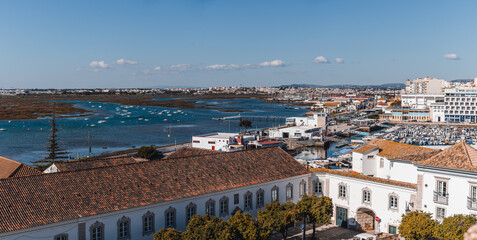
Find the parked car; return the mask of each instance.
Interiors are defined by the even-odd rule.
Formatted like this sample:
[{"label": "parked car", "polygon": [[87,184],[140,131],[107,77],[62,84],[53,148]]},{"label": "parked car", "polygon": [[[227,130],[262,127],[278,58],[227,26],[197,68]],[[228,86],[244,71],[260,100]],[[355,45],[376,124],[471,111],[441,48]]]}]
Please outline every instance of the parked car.
[{"label": "parked car", "polygon": [[366,233],[362,233],[355,235],[353,238],[353,240],[376,240],[376,236],[372,234]]}]

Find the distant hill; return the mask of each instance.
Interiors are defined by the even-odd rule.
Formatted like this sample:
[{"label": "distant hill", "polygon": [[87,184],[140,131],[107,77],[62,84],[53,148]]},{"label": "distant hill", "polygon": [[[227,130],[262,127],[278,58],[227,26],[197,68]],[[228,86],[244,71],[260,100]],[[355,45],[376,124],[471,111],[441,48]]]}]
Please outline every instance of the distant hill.
[{"label": "distant hill", "polygon": [[403,83],[385,83],[387,84],[375,85],[358,85],[348,84],[328,85],[324,85],[304,84],[299,84],[281,85],[277,87],[286,87],[307,88],[346,88],[359,89],[368,88],[389,89],[401,89],[405,88],[405,84]]}]

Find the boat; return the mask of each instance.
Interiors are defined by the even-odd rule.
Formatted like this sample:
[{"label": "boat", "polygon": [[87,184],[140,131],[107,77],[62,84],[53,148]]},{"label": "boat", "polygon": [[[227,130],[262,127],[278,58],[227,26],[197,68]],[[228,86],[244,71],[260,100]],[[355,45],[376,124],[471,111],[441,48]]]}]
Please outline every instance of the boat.
[{"label": "boat", "polygon": [[2,128],[0,128],[0,131],[6,131],[8,129]]},{"label": "boat", "polygon": [[101,120],[97,122],[101,124],[103,123],[107,123],[106,122],[105,120]]}]

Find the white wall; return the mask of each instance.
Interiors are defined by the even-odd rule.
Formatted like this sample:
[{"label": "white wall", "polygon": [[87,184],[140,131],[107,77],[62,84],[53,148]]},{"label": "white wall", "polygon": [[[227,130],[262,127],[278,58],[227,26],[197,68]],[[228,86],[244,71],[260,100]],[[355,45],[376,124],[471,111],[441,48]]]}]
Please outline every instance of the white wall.
[{"label": "white wall", "polygon": [[[208,137],[201,137],[193,136],[192,139],[192,147],[212,150],[212,146],[216,147],[215,148],[214,150],[225,150],[228,145],[229,141],[229,139],[228,138]],[[209,142],[215,142],[214,144],[210,144]]]},{"label": "white wall", "polygon": [[[381,220],[377,225],[377,232],[388,232],[388,226],[390,225],[398,227],[399,226],[402,214],[405,214],[406,206],[411,201],[411,195],[416,194],[416,189],[408,188],[394,185],[386,184],[333,174],[317,174],[317,178],[325,181],[329,179],[328,186],[324,186],[328,188],[328,190],[324,190],[325,195],[329,196],[333,200],[334,206],[334,214],[336,214],[336,206],[344,207],[348,209],[348,218],[356,218],[357,211],[361,208],[367,208],[372,210]],[[389,194],[396,193],[398,197],[398,210],[389,210]],[[346,199],[338,198],[339,184],[341,183],[345,183],[348,189],[348,194]],[[368,188],[371,192],[371,201],[370,205],[362,203],[362,192],[364,188]],[[334,215],[333,223],[336,219]]]},{"label": "white wall", "polygon": [[[131,239],[152,239],[153,235],[142,236],[142,216],[149,211],[155,213],[155,233],[165,226],[165,217],[164,212],[171,206],[176,208],[176,219],[177,229],[181,230],[185,230],[186,226],[185,213],[187,205],[192,202],[197,205],[197,214],[201,215],[205,214],[205,203],[211,198],[216,201],[215,206],[216,217],[219,215],[219,200],[224,196],[229,197],[229,215],[238,206],[243,210],[244,208],[244,194],[250,191],[253,195],[253,210],[248,212],[255,217],[257,216],[256,201],[256,192],[260,189],[265,190],[265,204],[271,202],[271,190],[275,185],[279,187],[279,200],[281,203],[285,202],[286,184],[293,183],[293,202],[299,201],[299,186],[302,179],[307,182],[307,190],[310,183],[308,182],[310,174],[265,183],[257,184],[245,187],[192,197],[173,201],[126,210],[116,211],[116,212],[87,217],[76,220],[54,224],[45,225],[40,227],[13,232],[0,234],[0,239],[4,240],[13,239],[17,240],[46,239],[51,240],[56,235],[62,233],[68,233],[68,240],[78,240],[78,223],[86,223],[86,239],[90,240],[90,226],[97,221],[104,223],[105,229],[105,239],[117,239],[117,221],[124,216],[131,218]],[[239,205],[234,204],[234,194],[239,194]]]},{"label": "white wall", "polygon": [[[434,218],[436,217],[436,207],[440,207],[446,209],[446,217],[456,214],[470,214],[477,215],[477,210],[467,209],[467,199],[470,195],[470,185],[477,185],[477,173],[473,172],[469,172],[447,169],[441,169],[429,167],[424,167],[420,166],[417,173],[423,175],[423,192],[422,207],[424,211],[432,213]],[[434,193],[437,189],[437,179],[447,180],[447,186],[449,195],[448,204],[434,203]]]}]

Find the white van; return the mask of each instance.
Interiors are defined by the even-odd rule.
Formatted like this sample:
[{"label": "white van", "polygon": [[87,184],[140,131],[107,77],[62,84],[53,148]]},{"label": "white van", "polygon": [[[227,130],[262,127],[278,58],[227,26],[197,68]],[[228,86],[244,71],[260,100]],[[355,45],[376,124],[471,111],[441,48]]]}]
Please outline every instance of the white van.
[{"label": "white van", "polygon": [[376,236],[371,234],[365,233],[361,233],[356,235],[353,237],[353,240],[376,240]]}]

